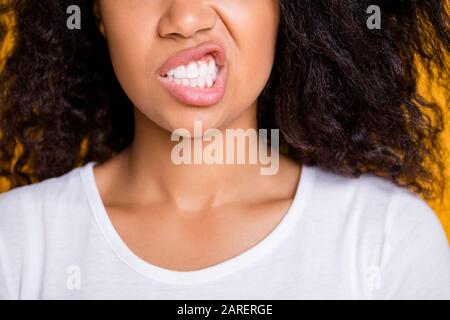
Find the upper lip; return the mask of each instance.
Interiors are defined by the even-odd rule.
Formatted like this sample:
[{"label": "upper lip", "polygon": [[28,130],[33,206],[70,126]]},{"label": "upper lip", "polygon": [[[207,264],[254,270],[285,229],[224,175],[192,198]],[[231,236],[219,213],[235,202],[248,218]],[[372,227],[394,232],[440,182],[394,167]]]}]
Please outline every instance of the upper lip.
[{"label": "upper lip", "polygon": [[189,48],[183,50],[178,52],[167,59],[165,63],[160,67],[158,72],[161,77],[163,77],[167,74],[169,70],[173,69],[181,65],[186,65],[191,62],[199,60],[207,54],[211,54],[215,59],[217,66],[220,68],[224,67],[226,62],[226,57],[224,48],[220,45],[212,41],[208,41],[201,44],[195,47]]}]

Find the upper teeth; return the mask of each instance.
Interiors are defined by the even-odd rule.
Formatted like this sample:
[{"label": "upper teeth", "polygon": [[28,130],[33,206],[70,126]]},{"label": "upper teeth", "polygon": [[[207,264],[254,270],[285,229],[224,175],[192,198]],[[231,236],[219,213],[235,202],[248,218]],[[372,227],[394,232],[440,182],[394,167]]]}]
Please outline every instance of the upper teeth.
[{"label": "upper teeth", "polygon": [[218,68],[216,64],[214,58],[208,62],[204,61],[200,61],[192,62],[186,66],[182,65],[168,71],[167,75],[170,80],[178,84],[181,84],[187,86],[204,88],[206,87],[211,88],[217,78]]}]

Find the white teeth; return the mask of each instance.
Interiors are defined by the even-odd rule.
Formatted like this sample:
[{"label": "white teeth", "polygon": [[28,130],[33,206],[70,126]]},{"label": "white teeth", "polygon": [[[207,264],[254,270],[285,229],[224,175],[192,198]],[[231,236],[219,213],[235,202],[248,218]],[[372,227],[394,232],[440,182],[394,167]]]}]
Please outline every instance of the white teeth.
[{"label": "white teeth", "polygon": [[194,88],[197,87],[198,83],[197,79],[191,79],[189,85]]},{"label": "white teeth", "polygon": [[193,62],[189,64],[187,68],[186,77],[190,79],[194,79],[199,77],[199,71],[198,64],[195,62]]},{"label": "white teeth", "polygon": [[206,83],[206,85],[208,88],[212,87],[213,83],[213,80],[211,76],[209,75],[207,75],[205,79]]},{"label": "white teeth", "polygon": [[211,74],[215,73],[216,67],[216,65],[214,61],[210,61],[210,63],[208,65],[208,73]]},{"label": "white teeth", "polygon": [[199,73],[201,77],[205,77],[208,73],[208,66],[205,62],[201,62],[200,61],[199,66],[200,64]]},{"label": "white teeth", "polygon": [[205,88],[206,83],[205,78],[206,77],[200,77],[198,80],[198,86],[201,88]]},{"label": "white teeth", "polygon": [[180,66],[175,69],[174,70],[174,77],[180,79],[186,78],[186,67],[184,66]]},{"label": "white teeth", "polygon": [[185,86],[204,88],[211,88],[216,80],[219,72],[219,68],[216,64],[214,59],[208,62],[202,61],[192,62],[186,66],[179,66],[167,72],[167,78],[177,84],[181,84]]}]

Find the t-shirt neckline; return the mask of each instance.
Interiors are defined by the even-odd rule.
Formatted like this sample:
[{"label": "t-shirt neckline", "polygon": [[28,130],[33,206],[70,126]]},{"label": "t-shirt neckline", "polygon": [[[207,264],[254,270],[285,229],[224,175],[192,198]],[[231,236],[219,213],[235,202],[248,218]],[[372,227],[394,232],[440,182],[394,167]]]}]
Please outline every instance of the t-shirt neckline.
[{"label": "t-shirt neckline", "polygon": [[193,271],[181,271],[164,268],[150,263],[137,256],[124,242],[113,225],[101,198],[96,182],[93,168],[98,163],[90,162],[80,169],[80,174],[84,191],[94,218],[101,232],[114,253],[126,264],[140,274],[156,281],[178,285],[189,285],[205,283],[220,279],[249,265],[273,250],[287,238],[299,221],[307,205],[313,185],[315,172],[313,167],[303,165],[302,170],[293,201],[282,219],[272,231],[256,244],[235,256],[217,264]]}]

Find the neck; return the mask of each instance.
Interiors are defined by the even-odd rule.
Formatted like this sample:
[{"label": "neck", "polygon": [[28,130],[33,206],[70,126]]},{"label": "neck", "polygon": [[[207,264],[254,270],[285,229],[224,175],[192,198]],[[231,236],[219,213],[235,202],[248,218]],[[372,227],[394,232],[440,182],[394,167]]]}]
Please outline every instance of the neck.
[{"label": "neck", "polygon": [[[256,181],[265,177],[260,173],[268,166],[267,162],[261,163],[261,157],[257,156],[256,163],[248,163],[249,153],[258,154],[259,139],[257,144],[244,143],[245,164],[208,164],[203,162],[194,164],[175,164],[172,157],[174,148],[180,141],[171,141],[172,133],[159,127],[138,111],[136,111],[135,122],[135,137],[131,146],[120,155],[122,165],[126,167],[121,178],[129,193],[135,195],[134,201],[146,201],[156,197],[161,200],[161,196],[169,199],[182,209],[194,211],[217,206],[233,199],[254,186]],[[217,130],[225,136],[229,129],[257,130],[256,115],[256,106],[225,127]],[[195,145],[204,148],[211,142],[195,141],[199,138],[190,138],[183,137],[184,142],[193,146],[192,153],[194,153]],[[271,155],[269,159],[279,161]],[[241,150],[236,150],[235,155]],[[235,143],[236,149],[239,144]]]}]

